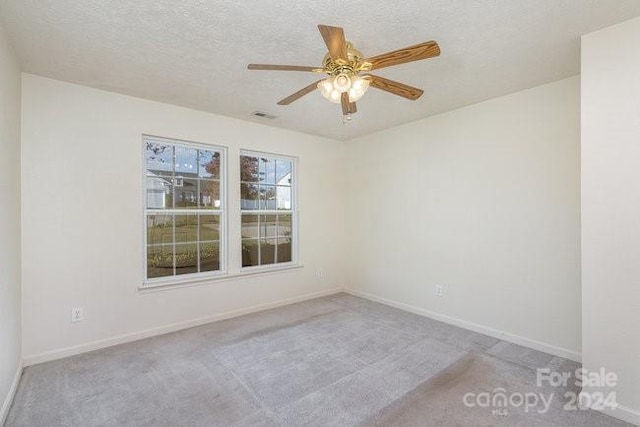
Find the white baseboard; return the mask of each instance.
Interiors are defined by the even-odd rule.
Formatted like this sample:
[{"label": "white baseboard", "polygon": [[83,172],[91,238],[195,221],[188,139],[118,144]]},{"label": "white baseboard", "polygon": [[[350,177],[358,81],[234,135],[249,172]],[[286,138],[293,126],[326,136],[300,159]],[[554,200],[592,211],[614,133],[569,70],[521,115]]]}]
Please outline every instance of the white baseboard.
[{"label": "white baseboard", "polygon": [[[609,408],[603,409],[593,409],[593,410],[634,425],[640,426],[640,411],[618,404],[614,409]],[[584,401],[589,401],[592,399],[584,399]]]},{"label": "white baseboard", "polygon": [[635,425],[640,427],[640,411],[636,410],[621,405],[617,405],[616,409],[611,409],[602,411],[598,411],[610,416],[618,419]]},{"label": "white baseboard", "polygon": [[345,289],[344,291],[350,294],[406,311],[460,327],[516,344],[561,357],[579,362],[581,361],[581,354],[577,352],[548,344],[510,333],[498,330],[474,323],[438,313],[411,305],[395,301],[357,290]]},{"label": "white baseboard", "polygon": [[180,322],[165,326],[122,335],[78,345],[27,356],[23,358],[24,366],[29,366],[45,362],[121,344],[155,336],[169,333],[218,321],[279,307],[341,292],[344,292],[340,287],[327,290],[253,306],[221,313],[208,316],[201,318]]},{"label": "white baseboard", "polygon": [[23,370],[23,363],[21,360],[18,364],[14,378],[8,393],[0,409],[0,426],[3,426],[5,422],[8,415],[9,410],[14,399]]}]

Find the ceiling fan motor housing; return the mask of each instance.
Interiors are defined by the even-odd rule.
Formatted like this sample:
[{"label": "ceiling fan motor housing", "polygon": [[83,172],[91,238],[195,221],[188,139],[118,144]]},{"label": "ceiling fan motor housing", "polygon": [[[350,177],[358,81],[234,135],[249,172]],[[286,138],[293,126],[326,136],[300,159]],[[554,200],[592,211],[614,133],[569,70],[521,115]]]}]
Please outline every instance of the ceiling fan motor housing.
[{"label": "ceiling fan motor housing", "polygon": [[326,73],[332,76],[337,76],[340,74],[346,74],[347,76],[351,76],[355,75],[359,72],[366,69],[367,62],[363,62],[363,57],[362,53],[353,47],[352,43],[348,42],[346,43],[347,57],[347,61],[340,60],[334,61],[328,52],[323,59],[323,68]]}]

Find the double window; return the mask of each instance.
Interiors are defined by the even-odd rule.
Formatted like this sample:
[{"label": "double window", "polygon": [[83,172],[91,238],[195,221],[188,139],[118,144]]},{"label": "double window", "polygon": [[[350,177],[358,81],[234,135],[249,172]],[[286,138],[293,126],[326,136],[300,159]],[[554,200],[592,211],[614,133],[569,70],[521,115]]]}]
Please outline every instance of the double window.
[{"label": "double window", "polygon": [[[144,135],[145,229],[145,285],[152,286],[222,275],[226,270],[226,256],[227,238],[225,233],[228,210],[225,197],[227,152],[225,148]],[[239,157],[240,175],[240,201],[240,215],[230,220],[240,222],[241,235],[234,238],[230,246],[237,252],[238,265],[231,265],[232,270],[260,269],[296,263],[296,240],[295,159],[253,152],[242,152]]]}]

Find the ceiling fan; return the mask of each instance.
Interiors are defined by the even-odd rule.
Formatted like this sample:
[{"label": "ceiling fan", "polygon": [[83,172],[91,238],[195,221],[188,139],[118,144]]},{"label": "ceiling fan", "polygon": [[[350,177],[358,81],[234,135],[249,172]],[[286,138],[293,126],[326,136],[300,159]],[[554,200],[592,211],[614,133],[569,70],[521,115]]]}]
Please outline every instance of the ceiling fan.
[{"label": "ceiling fan", "polygon": [[423,94],[422,90],[411,86],[367,73],[370,71],[414,61],[440,56],[440,46],[434,41],[429,41],[369,58],[365,58],[351,43],[345,40],[343,28],[324,25],[317,25],[329,52],[324,57],[321,68],[306,66],[259,64],[249,64],[248,69],[255,70],[298,71],[307,72],[326,73],[329,77],[312,83],[278,102],[279,105],[288,105],[318,88],[325,98],[332,102],[341,104],[343,114],[348,120],[352,114],[357,112],[356,103],[364,94],[369,86],[412,100],[416,100]]}]

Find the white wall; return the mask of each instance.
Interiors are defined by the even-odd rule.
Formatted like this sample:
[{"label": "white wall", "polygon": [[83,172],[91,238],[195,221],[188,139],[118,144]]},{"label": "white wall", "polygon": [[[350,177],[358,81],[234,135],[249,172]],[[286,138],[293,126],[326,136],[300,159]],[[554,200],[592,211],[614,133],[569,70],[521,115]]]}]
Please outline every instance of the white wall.
[{"label": "white wall", "polygon": [[[363,137],[346,143],[346,164],[349,171],[348,212],[347,228],[350,236],[347,286],[357,291],[452,318],[462,324],[506,332],[530,345],[571,356],[579,352],[579,303],[580,281],[579,225],[579,76],[492,100]],[[445,295],[437,298],[433,292],[436,284],[445,285]]]},{"label": "white wall", "polygon": [[11,389],[20,361],[21,334],[20,329],[20,182],[20,97],[21,80],[19,65],[3,31],[0,26],[0,424],[2,424],[8,402],[7,398]]},{"label": "white wall", "polygon": [[[25,74],[23,80],[23,298],[24,321],[23,350],[27,364],[59,354],[57,350],[250,307],[342,287],[344,219],[341,143],[335,141],[75,85]],[[240,148],[299,156],[299,211],[300,261],[305,268],[266,275],[248,277],[150,293],[137,291],[143,280],[142,261],[142,164],[141,137],[143,133],[227,146],[229,150],[230,213],[239,212],[239,188],[232,184],[239,181],[238,153]],[[230,215],[230,265],[239,263],[240,249],[238,216]],[[85,321],[70,324],[70,309],[83,306]],[[325,269],[322,279],[316,276],[317,267]]]},{"label": "white wall", "polygon": [[626,415],[635,414],[634,422],[640,423],[640,17],[630,21],[584,36],[582,42],[582,200],[583,354],[584,367],[592,371],[602,367],[617,373],[620,379],[616,391],[619,404],[631,409]]}]

